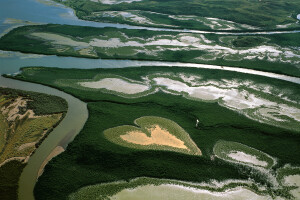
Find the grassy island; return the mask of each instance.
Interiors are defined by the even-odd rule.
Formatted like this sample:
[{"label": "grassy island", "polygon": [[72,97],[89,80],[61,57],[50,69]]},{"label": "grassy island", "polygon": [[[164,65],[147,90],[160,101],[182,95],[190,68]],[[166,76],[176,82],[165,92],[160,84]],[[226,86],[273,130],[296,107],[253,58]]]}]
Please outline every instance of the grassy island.
[{"label": "grassy island", "polygon": [[238,1],[232,0],[217,0],[213,1],[207,0],[198,1],[192,0],[189,1],[177,0],[168,1],[162,0],[75,0],[54,0],[74,9],[77,16],[81,19],[91,21],[105,22],[126,24],[140,26],[188,29],[222,31],[251,30],[255,29],[258,30],[299,28],[296,17],[300,12],[299,2],[296,0],[258,1],[254,0],[242,0]]},{"label": "grassy island", "polygon": [[5,50],[50,55],[108,59],[126,59],[156,61],[166,61],[192,63],[207,64],[225,66],[246,68],[283,74],[300,77],[300,56],[298,48],[300,44],[300,33],[292,33],[268,35],[237,35],[186,33],[182,32],[160,31],[129,29],[105,28],[98,28],[77,26],[48,24],[49,25],[39,25],[19,27],[11,31],[0,39],[0,49]]}]

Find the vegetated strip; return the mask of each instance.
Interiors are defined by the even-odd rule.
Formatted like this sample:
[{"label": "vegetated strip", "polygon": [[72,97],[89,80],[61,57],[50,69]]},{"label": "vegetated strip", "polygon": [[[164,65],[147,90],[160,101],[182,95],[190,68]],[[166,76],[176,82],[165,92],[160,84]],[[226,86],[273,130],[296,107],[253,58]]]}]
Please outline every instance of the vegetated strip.
[{"label": "vegetated strip", "polygon": [[[217,0],[214,4],[208,1],[194,1],[188,2],[180,0],[176,0],[171,2],[167,2],[162,0],[148,1],[124,1],[124,3],[117,1],[99,1],[82,1],[70,0],[66,1],[60,0],[55,0],[56,2],[61,3],[75,10],[75,13],[78,18],[91,21],[102,21],[117,23],[123,23],[135,25],[139,25],[136,23],[130,23],[130,21],[118,18],[100,17],[96,14],[102,11],[110,12],[108,11],[127,12],[134,11],[149,12],[145,17],[156,23],[143,23],[147,26],[154,27],[158,24],[170,25],[174,28],[178,27],[190,29],[210,30],[214,29],[208,27],[196,20],[177,20],[180,18],[194,16],[195,18],[199,17],[214,18],[236,22],[237,23],[251,25],[265,30],[272,29],[277,29],[277,25],[292,23],[296,24],[297,20],[296,17],[299,12],[299,5],[296,0],[292,0],[284,1],[284,0],[265,2],[250,2],[246,0],[242,0],[237,3],[233,1],[229,2],[225,2],[221,0]],[[175,17],[170,18],[170,14]]]},{"label": "vegetated strip", "polygon": [[51,55],[68,56],[92,58],[115,59],[125,59],[157,61],[167,61],[189,63],[198,63],[222,66],[228,66],[259,70],[300,77],[299,66],[300,60],[299,53],[296,49],[300,43],[299,34],[270,35],[261,37],[255,36],[218,36],[210,34],[203,35],[186,33],[180,34],[161,31],[157,31],[126,29],[82,27],[78,26],[57,25],[49,24],[51,25],[29,26],[22,27],[15,29],[0,39],[0,49],[14,51]]}]

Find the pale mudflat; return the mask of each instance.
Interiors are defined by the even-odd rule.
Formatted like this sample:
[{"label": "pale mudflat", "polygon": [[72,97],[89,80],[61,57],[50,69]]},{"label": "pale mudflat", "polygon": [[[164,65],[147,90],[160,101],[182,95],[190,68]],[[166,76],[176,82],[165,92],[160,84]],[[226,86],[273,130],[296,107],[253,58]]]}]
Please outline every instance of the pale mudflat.
[{"label": "pale mudflat", "polygon": [[149,88],[147,85],[135,83],[131,83],[127,81],[117,78],[105,78],[98,81],[82,82],[79,83],[81,86],[96,89],[103,89],[110,90],[116,92],[128,94],[135,94],[143,92],[149,90]]},{"label": "pale mudflat", "polygon": [[271,200],[272,198],[268,196],[261,196],[247,189],[243,188],[239,188],[231,189],[227,191],[223,192],[212,192],[208,190],[198,189],[181,186],[177,185],[164,184],[156,186],[152,185],[148,185],[140,186],[136,188],[132,189],[125,189],[109,198],[112,200],[154,200],[152,199],[161,200],[181,200],[185,199],[192,200],[241,200]]},{"label": "pale mudflat", "polygon": [[240,162],[246,163],[250,163],[258,166],[267,167],[268,163],[264,161],[258,159],[256,156],[248,154],[243,152],[238,151],[234,151],[230,153],[229,152],[228,157],[229,157]]},{"label": "pale mudflat", "polygon": [[295,198],[296,199],[300,199],[300,175],[298,174],[296,175],[290,175],[285,177],[284,180],[284,184],[290,186],[296,186],[297,188],[290,191],[290,192]]},{"label": "pale mudflat", "polygon": [[31,33],[30,35],[41,39],[51,41],[52,44],[59,45],[73,46],[78,47],[85,48],[83,47],[88,47],[88,44],[84,42],[82,42],[76,41],[68,37],[66,37],[56,34],[51,33],[35,32],[36,33]]}]

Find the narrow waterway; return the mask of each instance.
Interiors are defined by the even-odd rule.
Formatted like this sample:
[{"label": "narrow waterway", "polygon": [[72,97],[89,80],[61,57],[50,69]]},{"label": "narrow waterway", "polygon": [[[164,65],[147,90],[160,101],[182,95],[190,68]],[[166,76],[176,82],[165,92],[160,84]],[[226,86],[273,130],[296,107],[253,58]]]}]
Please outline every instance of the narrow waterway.
[{"label": "narrow waterway", "polygon": [[[36,182],[37,174],[40,167],[43,162],[57,145],[66,147],[80,131],[84,125],[88,117],[88,111],[85,103],[61,91],[46,86],[9,79],[0,77],[0,86],[30,91],[40,92],[58,96],[67,100],[69,108],[66,116],[62,122],[53,130],[36,151],[29,161],[20,179],[19,198],[25,200],[33,200],[33,189]],[[69,68],[116,68],[146,66],[170,66],[191,67],[233,71],[264,76],[289,81],[295,83],[300,84],[300,78],[291,77],[277,74],[247,69],[209,65],[168,62],[158,62],[123,60],[108,60],[79,58],[37,55],[0,51],[0,74],[12,74],[18,72],[21,66],[39,66]],[[19,22],[7,19],[18,19],[31,22],[44,23],[51,23],[75,25],[101,27],[131,28],[163,31],[161,30],[184,32],[208,33],[204,31],[175,30],[169,29],[160,29],[116,24],[89,22],[77,19],[72,10],[61,5],[47,1],[50,5],[33,0],[0,0],[0,34],[5,32],[8,29],[20,25],[24,25],[24,22]],[[287,33],[282,31],[278,32],[271,32],[249,33],[252,34],[276,34]],[[295,33],[300,31],[290,31],[288,32]],[[219,32],[216,34],[229,34]],[[239,33],[243,35],[248,33]]]},{"label": "narrow waterway", "polygon": [[1,58],[0,73],[12,74],[19,71],[20,67],[27,66],[43,66],[48,67],[71,68],[79,68],[83,69],[100,68],[116,68],[135,67],[146,66],[153,67],[157,66],[180,67],[191,67],[196,68],[215,69],[219,70],[232,71],[274,78],[300,84],[300,78],[268,72],[261,71],[236,67],[231,67],[212,65],[203,64],[185,63],[175,62],[153,61],[124,60],[92,59],[73,57],[49,56],[18,53],[9,52],[12,53],[12,57],[5,57]]}]

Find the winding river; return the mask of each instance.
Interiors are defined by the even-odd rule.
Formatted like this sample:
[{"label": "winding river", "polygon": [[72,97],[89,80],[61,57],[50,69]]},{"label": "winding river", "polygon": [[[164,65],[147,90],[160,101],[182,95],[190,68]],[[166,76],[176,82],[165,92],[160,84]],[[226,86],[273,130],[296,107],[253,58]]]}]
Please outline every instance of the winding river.
[{"label": "winding river", "polygon": [[33,199],[33,190],[37,177],[38,172],[43,162],[53,150],[57,146],[61,146],[65,148],[69,142],[73,140],[75,136],[79,133],[86,121],[88,116],[88,113],[86,104],[78,99],[70,95],[55,89],[41,85],[20,81],[0,77],[0,86],[6,86],[12,88],[24,90],[44,93],[54,95],[64,98],[68,104],[68,111],[65,117],[59,125],[53,130],[36,151],[30,158],[20,178],[19,199],[24,199],[28,200]]},{"label": "winding river", "polygon": [[[88,111],[85,103],[68,94],[46,86],[9,79],[0,76],[0,86],[45,93],[62,97],[67,100],[69,108],[66,116],[63,120],[49,135],[40,146],[29,160],[20,178],[19,199],[29,200],[33,200],[33,190],[37,177],[38,171],[43,162],[56,146],[61,146],[66,147],[80,131],[84,125],[88,117]],[[225,70],[258,75],[289,81],[300,85],[300,78],[291,77],[277,74],[247,69],[198,64],[163,62],[157,62],[122,60],[109,60],[48,56],[0,51],[0,74],[10,74],[17,73],[22,66],[39,66],[69,68],[117,68],[133,66],[177,66],[203,68]],[[133,28],[155,30],[179,31],[201,33],[207,33],[202,31],[162,29],[103,23],[89,22],[77,19],[72,10],[61,5],[45,0],[39,0],[45,3],[41,3],[36,0],[0,0],[0,34],[7,32],[7,30],[19,25],[24,25],[24,22],[17,22],[13,20],[6,20],[9,18],[40,23],[52,23],[76,25],[100,27],[107,26],[121,28]],[[258,32],[249,34],[272,34],[287,33],[287,31],[278,32]],[[288,31],[290,33],[300,32],[300,31]],[[229,34],[219,32],[216,34]]]}]

